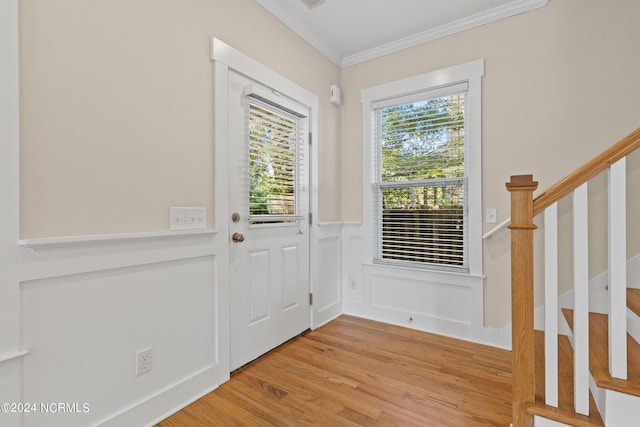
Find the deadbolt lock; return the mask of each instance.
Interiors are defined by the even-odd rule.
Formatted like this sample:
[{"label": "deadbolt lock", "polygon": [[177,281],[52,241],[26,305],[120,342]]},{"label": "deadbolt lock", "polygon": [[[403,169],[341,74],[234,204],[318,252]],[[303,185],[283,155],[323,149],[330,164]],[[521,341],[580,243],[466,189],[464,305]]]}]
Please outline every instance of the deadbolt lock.
[{"label": "deadbolt lock", "polygon": [[231,217],[232,221],[238,223],[240,219],[240,217],[239,213],[235,212],[234,212]]}]

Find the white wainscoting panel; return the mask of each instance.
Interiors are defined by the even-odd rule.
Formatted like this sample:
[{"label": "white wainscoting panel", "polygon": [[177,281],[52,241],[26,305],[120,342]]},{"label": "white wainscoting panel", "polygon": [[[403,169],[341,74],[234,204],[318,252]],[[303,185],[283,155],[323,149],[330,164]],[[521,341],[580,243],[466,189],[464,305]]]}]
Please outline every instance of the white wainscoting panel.
[{"label": "white wainscoting panel", "polygon": [[348,314],[434,333],[458,338],[503,348],[510,348],[510,329],[508,325],[500,329],[483,327],[484,304],[483,297],[484,277],[378,264],[364,259],[363,232],[361,223],[343,223],[343,254],[344,312]]},{"label": "white wainscoting panel", "polygon": [[[40,411],[25,416],[23,426],[150,425],[212,390],[228,378],[228,368],[224,354],[229,348],[221,348],[220,331],[226,323],[221,317],[220,286],[220,264],[215,233],[207,231],[199,235],[187,235],[176,238],[134,238],[114,243],[77,246],[52,246],[32,251],[27,243],[22,249],[21,297],[22,341],[29,354],[23,357],[23,401],[74,404],[82,411],[47,413]],[[138,376],[135,375],[135,352],[152,347],[152,369]]]},{"label": "white wainscoting panel", "polygon": [[312,329],[319,327],[342,314],[342,304],[341,257],[342,227],[341,223],[320,223],[316,228],[316,237],[313,241],[311,266],[312,270],[312,286],[313,300]]},{"label": "white wainscoting panel", "polygon": [[344,294],[345,306],[351,303],[362,304],[364,301],[364,292],[363,279],[362,262],[364,254],[362,230],[361,231],[362,223],[344,223],[343,226],[343,272]]},{"label": "white wainscoting panel", "polygon": [[371,306],[375,308],[389,309],[442,320],[471,324],[474,305],[472,287],[449,283],[438,280],[424,280],[419,272],[414,276],[393,268],[377,266],[367,266],[365,270],[365,276],[371,287]]},{"label": "white wainscoting panel", "polygon": [[405,315],[404,321],[408,324],[419,319],[426,320],[430,319],[436,322],[447,322],[460,325],[472,325],[481,326],[483,310],[482,301],[482,289],[483,279],[477,277],[376,264],[369,264],[362,264],[364,288],[364,305],[377,312],[386,311]]},{"label": "white wainscoting panel", "polygon": [[[0,404],[4,402],[19,402],[21,397],[20,376],[23,352],[21,351],[19,339],[19,317],[18,251],[17,242],[19,236],[20,178],[20,132],[19,101],[20,97],[19,66],[19,0],[7,0],[0,2],[0,51],[2,55],[0,62],[0,219]],[[8,427],[18,427],[20,422],[20,414],[0,413],[0,425]]]}]

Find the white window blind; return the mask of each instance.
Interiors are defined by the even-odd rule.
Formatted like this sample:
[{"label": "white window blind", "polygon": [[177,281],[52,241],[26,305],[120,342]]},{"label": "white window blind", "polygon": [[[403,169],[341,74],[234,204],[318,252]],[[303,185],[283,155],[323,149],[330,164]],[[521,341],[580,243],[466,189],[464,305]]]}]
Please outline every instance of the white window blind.
[{"label": "white window blind", "polygon": [[286,222],[302,219],[298,214],[298,185],[300,169],[302,165],[302,152],[300,148],[302,131],[302,121],[290,111],[275,106],[256,97],[248,97],[249,122],[249,219],[252,224]]},{"label": "white window blind", "polygon": [[374,161],[374,198],[375,224],[374,255],[377,262],[383,262],[468,271],[467,254],[466,198],[467,182],[465,166],[465,100],[467,89],[466,83],[438,89],[434,91],[385,100],[373,105],[373,140],[376,146]]}]

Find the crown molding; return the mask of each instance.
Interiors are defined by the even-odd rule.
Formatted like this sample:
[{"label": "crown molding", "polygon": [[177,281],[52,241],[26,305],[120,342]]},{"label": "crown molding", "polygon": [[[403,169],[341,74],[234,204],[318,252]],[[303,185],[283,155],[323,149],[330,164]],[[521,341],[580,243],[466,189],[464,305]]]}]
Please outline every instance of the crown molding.
[{"label": "crown molding", "polygon": [[284,10],[277,2],[276,0],[256,0],[256,2],[281,21],[323,55],[339,67],[341,67],[342,61],[343,59],[341,54],[311,32],[309,31]]},{"label": "crown molding", "polygon": [[546,6],[549,0],[516,0],[505,5],[498,7],[422,32],[370,49],[351,55],[344,57],[341,63],[341,68],[347,67],[422,44],[492,22],[542,7]]},{"label": "crown molding", "polygon": [[421,32],[376,47],[343,57],[340,53],[322,40],[298,22],[278,4],[277,0],[256,0],[260,5],[286,25],[317,50],[340,68],[349,67],[373,59],[409,48],[498,20],[546,6],[549,0],[515,0],[507,4]]}]

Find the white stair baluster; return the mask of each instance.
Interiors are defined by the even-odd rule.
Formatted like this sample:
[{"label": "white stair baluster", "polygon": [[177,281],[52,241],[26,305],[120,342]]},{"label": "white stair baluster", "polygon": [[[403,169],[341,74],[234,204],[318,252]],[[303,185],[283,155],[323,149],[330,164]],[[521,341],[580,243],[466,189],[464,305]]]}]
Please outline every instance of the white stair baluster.
[{"label": "white stair baluster", "polygon": [[545,243],[545,276],[544,280],[545,290],[545,402],[548,406],[558,407],[558,245],[557,222],[557,203],[553,203],[544,211]]},{"label": "white stair baluster", "polygon": [[626,338],[627,334],[626,271],[626,157],[611,165],[608,175],[608,251],[609,305],[609,370],[612,377],[623,379],[627,379],[627,343]]},{"label": "white stair baluster", "polygon": [[573,194],[573,224],[574,256],[573,264],[574,280],[574,317],[573,321],[574,343],[574,381],[575,411],[580,414],[589,415],[589,317],[588,260],[588,197],[587,184],[585,183],[576,189]]}]

